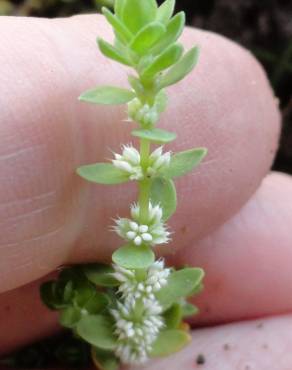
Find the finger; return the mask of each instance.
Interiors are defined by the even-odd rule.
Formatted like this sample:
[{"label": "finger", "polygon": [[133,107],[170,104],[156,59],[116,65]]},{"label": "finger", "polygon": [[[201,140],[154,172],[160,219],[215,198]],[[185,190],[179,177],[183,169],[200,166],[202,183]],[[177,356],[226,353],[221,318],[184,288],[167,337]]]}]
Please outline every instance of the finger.
[{"label": "finger", "polygon": [[[1,235],[0,290],[4,291],[26,283],[46,274],[65,262],[106,258],[119,243],[119,239],[107,231],[113,216],[127,212],[130,202],[135,200],[133,184],[111,188],[90,185],[73,174],[78,165],[103,160],[110,155],[109,148],[118,152],[120,143],[130,142],[130,126],[119,123],[125,116],[124,108],[92,107],[78,102],[76,98],[84,89],[103,84],[125,85],[126,71],[101,57],[94,45],[96,35],[108,38],[109,30],[98,16],[83,16],[62,20],[48,20],[1,17],[0,34],[7,34],[0,46],[1,80],[2,98],[0,104],[1,117],[0,186]],[[202,146],[209,148],[208,158],[198,171],[178,182],[180,204],[172,225],[175,229],[182,229],[191,216],[195,226],[183,239],[176,237],[169,248],[182,247],[201,237],[230,217],[252,194],[269,168],[276,148],[279,128],[279,115],[276,102],[262,70],[250,54],[235,44],[214,34],[196,30],[186,30],[183,40],[188,48],[195,43],[201,46],[202,56],[196,71],[170,92],[170,107],[163,117],[161,126],[178,132],[179,139],[172,150]]]},{"label": "finger", "polygon": [[[273,174],[266,178],[261,187],[250,202],[243,208],[241,212],[208,238],[183,251],[175,257],[171,263],[201,266],[206,270],[205,287],[204,292],[194,299],[194,303],[198,305],[201,311],[200,315],[193,320],[194,325],[211,324],[277,314],[288,312],[292,312],[291,288],[292,284],[291,265],[291,254],[292,236],[290,231],[292,226],[292,180],[288,176]],[[34,339],[36,335],[41,336],[47,332],[50,321],[46,319],[41,322],[35,332],[30,332],[29,328],[19,331],[14,324],[15,331],[10,330],[11,339],[8,343],[19,345]],[[37,296],[37,284],[33,284],[35,291],[26,289],[26,295],[23,299],[31,309],[32,315],[42,318],[44,309],[34,303]],[[18,311],[13,311],[8,314],[0,315],[0,333],[6,333],[6,329],[17,320]],[[12,292],[0,295],[0,307],[4,307],[8,300],[7,295],[14,300]],[[20,296],[20,289],[14,291],[15,295]],[[0,348],[4,347],[0,340]],[[3,337],[3,344],[7,340]]]},{"label": "finger", "polygon": [[292,297],[290,293],[292,284],[291,264],[292,254],[292,177],[275,173],[267,177],[255,195],[235,217],[206,238],[192,247],[186,248],[175,257],[175,263],[191,263],[204,268],[206,272],[204,292],[195,300],[201,310],[201,315],[196,319],[196,323],[203,324],[211,324],[257,317],[267,315],[292,312]]},{"label": "finger", "polygon": [[[292,339],[292,316],[286,316],[234,324],[193,331],[192,342],[184,350],[164,359],[160,359],[145,366],[145,370],[175,370],[179,369],[190,370],[198,369],[205,370],[274,370],[276,369],[287,370],[292,368],[292,352],[288,350]],[[138,367],[132,367],[131,370],[138,369]]]}]

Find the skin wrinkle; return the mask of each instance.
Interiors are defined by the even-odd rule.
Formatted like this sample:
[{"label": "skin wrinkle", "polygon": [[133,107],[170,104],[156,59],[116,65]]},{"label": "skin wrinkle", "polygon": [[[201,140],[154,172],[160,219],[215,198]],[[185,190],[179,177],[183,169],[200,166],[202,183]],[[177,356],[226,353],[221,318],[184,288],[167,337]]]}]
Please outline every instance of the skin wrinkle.
[{"label": "skin wrinkle", "polygon": [[48,207],[56,205],[56,191],[50,192],[34,197],[27,199],[18,200],[1,204],[0,205],[0,218],[1,222],[5,222],[4,221],[5,216],[7,221],[10,218],[14,218],[27,212],[31,212],[35,210],[44,207]]},{"label": "skin wrinkle", "polygon": [[[46,233],[48,228],[50,229],[58,225],[62,224],[66,222],[66,218],[67,209],[72,207],[69,203],[66,207],[60,207],[60,204],[56,203],[55,205],[50,207],[45,210],[39,215],[36,209],[24,218],[18,220],[14,218],[11,222],[8,219],[6,223],[2,224],[2,229],[4,233],[5,230],[6,237],[6,241],[21,241],[25,240],[28,236],[30,237],[35,234]],[[1,237],[0,236],[0,240],[5,241],[5,238]],[[16,235],[13,234],[17,231]]]},{"label": "skin wrinkle", "polygon": [[52,206],[47,206],[37,209],[32,210],[27,212],[28,213],[23,213],[23,214],[11,217],[6,217],[5,221],[1,221],[0,219],[0,224],[12,221],[17,221],[22,220],[27,217],[36,215],[48,210],[54,209],[57,207],[56,206]]},{"label": "skin wrinkle", "polygon": [[[51,231],[50,235],[46,235],[41,237],[33,238],[24,242],[17,244],[13,250],[9,254],[6,259],[1,261],[0,264],[2,265],[0,269],[1,273],[1,284],[2,292],[8,290],[11,285],[11,276],[14,276],[14,281],[17,286],[21,286],[25,284],[25,279],[29,270],[33,280],[37,280],[38,276],[43,276],[54,269],[55,266],[60,257],[64,259],[69,259],[71,246],[76,235],[73,234],[67,226],[67,229],[61,228],[59,230]],[[19,261],[24,257],[24,251],[28,253],[27,258],[31,268],[23,270],[19,269]],[[50,249],[51,253],[47,256],[45,252]],[[5,267],[9,265],[11,267],[7,270]],[[62,245],[62,250],[60,250],[60,242]]]},{"label": "skin wrinkle", "polygon": [[15,152],[15,150],[13,153],[5,154],[0,155],[0,161],[15,159],[19,156],[20,156],[25,153],[30,152],[30,151],[36,149],[34,148],[23,148],[25,149],[20,149],[20,150]]},{"label": "skin wrinkle", "polygon": [[[32,264],[32,256],[31,258],[32,252],[27,248],[23,250],[23,243],[21,246],[19,243],[15,243],[9,247],[10,251],[9,255],[4,260],[4,258],[0,260],[0,275],[3,286],[9,284],[9,277],[16,273],[18,274],[18,266],[21,264],[30,264],[31,268],[25,271],[29,271],[33,268],[31,267],[36,268]],[[5,250],[3,254],[3,249],[0,249],[2,255],[5,255]]]},{"label": "skin wrinkle", "polygon": [[41,240],[46,239],[51,236],[56,234],[64,230],[64,226],[66,226],[66,224],[63,225],[55,229],[47,231],[47,232],[35,235],[30,237],[31,238],[23,239],[20,241],[13,243],[6,244],[0,245],[0,250],[3,249],[7,249],[8,246],[11,249],[17,247],[18,250],[21,250],[22,246],[27,243]]},{"label": "skin wrinkle", "polygon": [[25,243],[33,241],[38,241],[42,239],[45,239],[49,237],[58,233],[64,229],[65,224],[55,229],[51,230],[48,231],[48,232],[37,235],[34,236],[28,239],[24,240],[22,240],[22,243]]},{"label": "skin wrinkle", "polygon": [[55,161],[55,165],[57,165],[57,159],[53,159],[49,162],[46,163],[47,149],[48,146],[42,146],[38,145],[34,147],[34,151],[21,156],[19,160],[15,160],[14,166],[12,168],[7,162],[3,163],[2,168],[6,176],[6,182],[4,176],[1,180],[1,188],[11,189],[10,194],[6,191],[2,193],[6,197],[5,200],[7,200],[7,196],[10,198],[15,197],[15,192],[17,196],[24,193],[32,195],[32,184],[36,184],[31,180],[37,177],[35,175],[35,170],[38,169],[38,182],[35,187],[38,192],[40,187],[44,191],[52,191],[54,188],[54,183],[50,177],[46,176],[53,167]]}]

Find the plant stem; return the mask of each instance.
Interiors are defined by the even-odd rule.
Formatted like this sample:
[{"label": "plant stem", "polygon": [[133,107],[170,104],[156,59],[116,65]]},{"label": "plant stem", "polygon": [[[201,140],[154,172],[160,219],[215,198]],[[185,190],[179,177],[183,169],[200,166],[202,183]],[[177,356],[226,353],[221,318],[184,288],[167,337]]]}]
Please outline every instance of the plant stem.
[{"label": "plant stem", "polygon": [[148,166],[150,151],[150,141],[145,139],[141,139],[140,144],[140,150],[141,166],[145,176],[145,178],[139,182],[139,196],[140,218],[140,222],[142,223],[146,223],[148,218],[149,208],[150,192],[151,180],[146,177],[146,170]]}]

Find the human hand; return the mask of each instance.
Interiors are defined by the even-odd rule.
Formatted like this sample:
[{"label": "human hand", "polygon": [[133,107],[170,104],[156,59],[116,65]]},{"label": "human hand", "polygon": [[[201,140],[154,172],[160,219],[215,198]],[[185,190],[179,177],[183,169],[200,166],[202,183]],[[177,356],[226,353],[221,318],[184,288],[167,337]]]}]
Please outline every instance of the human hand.
[{"label": "human hand", "polygon": [[[175,233],[172,244],[167,247],[174,252],[168,258],[178,265],[186,263],[202,267],[206,270],[205,291],[196,301],[203,312],[193,322],[194,327],[235,322],[239,323],[195,330],[193,343],[181,353],[149,365],[148,369],[191,369],[202,366],[195,364],[198,354],[203,353],[206,359],[203,369],[282,370],[292,368],[292,356],[286,348],[291,338],[292,318],[288,316],[264,320],[267,315],[279,315],[291,312],[292,306],[290,262],[292,253],[290,236],[292,209],[291,201],[292,183],[288,176],[268,173],[276,150],[279,131],[279,116],[276,101],[261,69],[248,52],[223,38],[207,32],[187,30],[183,39],[188,48],[196,42],[201,46],[201,58],[197,68],[188,78],[170,91],[171,104],[161,120],[164,127],[180,126],[176,147],[206,146],[209,152],[205,161],[193,174],[178,182],[179,207],[171,225]],[[126,83],[126,74],[99,54],[93,43],[96,35],[107,36],[110,30],[98,16],[82,16],[64,20],[43,20],[28,18],[0,18],[0,29],[3,39],[0,46],[1,80],[0,115],[1,119],[0,196],[1,247],[0,252],[0,352],[5,353],[19,346],[57,331],[56,316],[41,305],[38,294],[40,279],[65,264],[108,259],[118,243],[116,236],[107,231],[113,216],[124,213],[133,197],[133,188],[129,185],[112,188],[89,185],[75,175],[75,168],[82,164],[92,163],[108,156],[109,149],[116,150],[121,142],[129,140],[130,124],[120,122],[125,115],[123,109],[84,105],[76,100],[81,92],[95,85],[114,83],[121,86]],[[259,318],[258,322],[246,321]]]}]

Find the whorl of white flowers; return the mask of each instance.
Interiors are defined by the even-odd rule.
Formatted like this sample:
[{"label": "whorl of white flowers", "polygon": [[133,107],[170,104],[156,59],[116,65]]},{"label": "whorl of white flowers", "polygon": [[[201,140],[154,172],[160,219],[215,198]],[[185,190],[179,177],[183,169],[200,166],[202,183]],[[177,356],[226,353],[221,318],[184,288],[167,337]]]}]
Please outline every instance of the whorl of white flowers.
[{"label": "whorl of white flowers", "polygon": [[168,152],[163,153],[162,150],[162,146],[159,147],[153,151],[149,157],[149,161],[147,169],[147,175],[149,176],[153,176],[169,166],[171,158],[171,154],[172,153]]},{"label": "whorl of white flowers", "polygon": [[168,277],[170,274],[170,269],[164,267],[164,260],[158,260],[151,265],[148,270],[144,281],[142,282],[137,281],[135,274],[133,270],[126,269],[118,265],[114,265],[115,274],[114,272],[113,276],[121,283],[118,290],[122,294],[123,298],[127,298],[131,302],[132,302],[139,298],[146,298],[154,299],[155,297],[154,293],[161,289],[161,287],[166,286]]},{"label": "whorl of white flowers", "polygon": [[140,162],[140,155],[139,151],[132,146],[130,145],[131,146],[124,145],[123,150],[121,155],[116,153],[114,155],[115,159],[112,162],[114,166],[123,171],[124,171],[129,174],[129,179],[132,180],[140,180],[144,178],[143,173]]},{"label": "whorl of white flowers", "polygon": [[135,204],[131,205],[131,215],[132,219],[124,218],[120,218],[115,220],[116,224],[113,229],[117,234],[126,240],[132,242],[139,247],[142,243],[153,246],[157,244],[167,243],[170,239],[170,234],[162,220],[162,208],[158,205],[153,206],[150,202],[147,222],[143,224],[139,224],[140,214],[139,216],[140,210],[139,205]]},{"label": "whorl of white flowers", "polygon": [[[118,302],[117,308],[111,311],[115,321],[115,333],[118,337],[118,344],[116,350],[116,354],[124,364],[141,364],[148,360],[148,355],[152,348],[152,344],[156,339],[161,329],[164,325],[163,319],[161,315],[162,308],[156,298],[154,293],[167,284],[167,279],[170,273],[170,269],[164,268],[164,262],[161,260],[153,263],[148,270],[144,280],[139,282],[135,275],[135,271],[123,268],[117,265],[114,265],[115,272],[113,276],[122,283],[118,289],[122,296],[123,303]],[[140,316],[137,320],[137,305],[139,305]]]},{"label": "whorl of white flowers", "polygon": [[128,103],[128,117],[132,120],[136,122],[138,122],[143,126],[152,126],[158,121],[159,117],[159,113],[155,104],[151,107],[147,104],[143,104],[138,98],[134,98],[133,100]]},{"label": "whorl of white flowers", "polygon": [[[129,176],[129,180],[143,180],[144,176],[143,170],[141,164],[141,160],[139,151],[130,145],[124,145],[123,148],[122,154],[114,154],[115,159],[112,162],[114,166],[121,170],[126,172]],[[149,162],[145,174],[148,176],[153,176],[157,174],[169,165],[171,157],[171,152],[162,153],[162,147],[158,147],[149,157]]]}]

